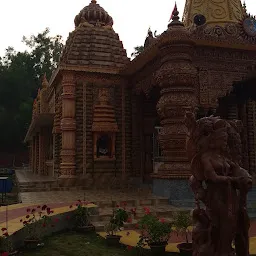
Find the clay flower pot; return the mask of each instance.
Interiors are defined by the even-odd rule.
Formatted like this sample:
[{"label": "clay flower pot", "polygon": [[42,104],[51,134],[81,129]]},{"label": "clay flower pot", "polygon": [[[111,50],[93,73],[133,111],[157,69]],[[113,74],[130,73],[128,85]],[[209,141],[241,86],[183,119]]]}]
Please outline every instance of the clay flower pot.
[{"label": "clay flower pot", "polygon": [[37,248],[37,247],[40,242],[40,240],[38,239],[25,239],[24,242],[25,247],[28,249],[33,249]]},{"label": "clay flower pot", "polygon": [[193,250],[192,243],[180,243],[182,244],[178,244],[177,247],[179,249],[180,253],[180,255],[187,256],[192,256],[193,252]]},{"label": "clay flower pot", "polygon": [[93,225],[89,225],[89,226],[76,227],[76,231],[80,233],[90,233],[95,231],[95,227]]},{"label": "clay flower pot", "polygon": [[151,252],[153,256],[158,256],[158,255],[160,256],[165,254],[165,250],[166,248],[167,242],[162,242],[160,243],[149,243],[149,247],[151,248]]},{"label": "clay flower pot", "polygon": [[106,241],[108,246],[119,246],[120,244],[120,242],[121,236],[117,235],[107,235],[106,237]]}]

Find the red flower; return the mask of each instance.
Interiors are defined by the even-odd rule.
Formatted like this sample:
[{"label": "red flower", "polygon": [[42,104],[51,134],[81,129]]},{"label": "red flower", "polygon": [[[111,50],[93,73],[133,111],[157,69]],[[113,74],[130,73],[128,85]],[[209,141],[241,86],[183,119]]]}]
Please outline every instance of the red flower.
[{"label": "red flower", "polygon": [[136,208],[132,208],[131,211],[131,212],[135,217],[136,215]]},{"label": "red flower", "polygon": [[81,203],[81,200],[76,200],[80,203]]},{"label": "red flower", "polygon": [[70,218],[70,216],[66,216],[66,219],[69,220]]},{"label": "red flower", "polygon": [[71,205],[69,206],[70,210],[73,206]]},{"label": "red flower", "polygon": [[59,221],[58,217],[57,219],[56,217],[54,221],[57,223]]},{"label": "red flower", "polygon": [[127,248],[127,250],[131,250],[132,248],[132,246],[128,245]]},{"label": "red flower", "polygon": [[51,210],[48,206],[47,211],[48,216],[51,212]]},{"label": "red flower", "polygon": [[52,209],[50,212],[51,214],[55,212],[53,211]]},{"label": "red flower", "polygon": [[30,212],[31,211],[30,208],[27,208],[27,212]]},{"label": "red flower", "polygon": [[138,228],[139,228],[139,224],[136,224],[135,227]]},{"label": "red flower", "polygon": [[3,231],[4,231],[8,230],[5,228],[0,229]]},{"label": "red flower", "polygon": [[46,224],[44,223],[41,225],[44,227],[46,227]]},{"label": "red flower", "polygon": [[24,221],[23,224],[25,225],[29,222],[26,221]]},{"label": "red flower", "polygon": [[10,254],[8,252],[4,252],[0,255],[3,256],[8,256]]},{"label": "red flower", "polygon": [[160,222],[165,223],[165,219],[163,217],[162,219],[161,217]]},{"label": "red flower", "polygon": [[47,205],[43,205],[42,208],[42,210],[45,210],[47,207]]},{"label": "red flower", "polygon": [[28,215],[26,215],[27,220],[30,216]]},{"label": "red flower", "polygon": [[40,204],[39,206],[38,204],[37,208],[41,208]]},{"label": "red flower", "polygon": [[132,223],[132,218],[128,218],[127,221],[127,223]]},{"label": "red flower", "polygon": [[33,214],[36,210],[37,209],[32,209],[31,213],[32,212]]},{"label": "red flower", "polygon": [[115,206],[118,208],[121,206],[117,205]]},{"label": "red flower", "polygon": [[130,234],[130,232],[127,232],[126,235],[129,236]]},{"label": "red flower", "polygon": [[150,209],[147,207],[145,207],[143,208],[146,215],[149,214],[150,214]]},{"label": "red flower", "polygon": [[5,236],[9,236],[8,232],[6,232],[2,235]]}]

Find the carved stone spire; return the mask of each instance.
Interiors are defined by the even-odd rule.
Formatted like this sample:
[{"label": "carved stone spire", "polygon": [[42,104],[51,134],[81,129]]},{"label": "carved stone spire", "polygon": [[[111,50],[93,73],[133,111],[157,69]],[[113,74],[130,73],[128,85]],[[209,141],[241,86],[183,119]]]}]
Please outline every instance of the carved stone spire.
[{"label": "carved stone spire", "polygon": [[194,17],[197,15],[203,15],[206,19],[206,24],[216,26],[214,25],[224,26],[228,23],[239,23],[242,19],[244,15],[244,10],[242,5],[241,0],[227,0],[217,1],[207,0],[203,1],[193,0],[186,0],[184,12],[183,19],[185,26],[189,26],[193,25],[194,21]]},{"label": "carved stone spire", "polygon": [[44,74],[42,82],[42,88],[47,88],[49,85],[46,75],[47,74]]}]

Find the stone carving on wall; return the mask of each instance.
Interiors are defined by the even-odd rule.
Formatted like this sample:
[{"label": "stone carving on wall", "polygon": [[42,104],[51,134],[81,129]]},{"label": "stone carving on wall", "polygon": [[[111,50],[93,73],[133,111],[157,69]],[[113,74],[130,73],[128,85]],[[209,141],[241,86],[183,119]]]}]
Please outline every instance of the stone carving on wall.
[{"label": "stone carving on wall", "polygon": [[213,70],[199,69],[199,95],[200,103],[202,106],[216,108],[218,105],[218,99],[225,96],[226,95],[232,90],[233,84],[234,82],[243,80],[242,79],[244,74],[242,73],[227,72],[218,70]]},{"label": "stone carving on wall", "polygon": [[108,87],[103,87],[94,85],[93,88],[93,98],[94,104],[98,104],[100,102],[105,104],[106,103],[111,105],[114,106],[114,99],[115,89],[112,85],[112,87],[106,86]]},{"label": "stone carving on wall", "polygon": [[255,44],[256,42],[256,37],[249,37],[244,35],[243,20],[244,19],[240,19],[241,23],[229,23],[224,26],[214,25],[216,26],[208,26],[207,24],[197,27],[192,25],[189,29],[191,33],[191,37],[196,40],[203,40],[216,43],[225,43],[229,45],[233,45],[234,43],[239,44],[251,44],[251,43]]},{"label": "stone carving on wall", "polygon": [[[193,212],[193,217],[195,223],[193,233],[193,246],[194,256],[204,255],[213,256],[221,255],[226,256],[242,256],[249,255],[249,241],[248,234],[250,223],[246,208],[246,202],[247,194],[252,185],[252,180],[247,171],[240,166],[241,154],[242,149],[240,135],[241,127],[241,123],[237,121],[226,121],[217,117],[207,117],[197,120],[192,112],[186,112],[185,122],[188,129],[187,150],[188,156],[191,162],[191,169],[192,175],[190,179],[190,184],[195,196],[196,204],[196,208]],[[235,251],[232,250],[232,241],[235,241]],[[203,203],[204,208],[200,208]]]}]

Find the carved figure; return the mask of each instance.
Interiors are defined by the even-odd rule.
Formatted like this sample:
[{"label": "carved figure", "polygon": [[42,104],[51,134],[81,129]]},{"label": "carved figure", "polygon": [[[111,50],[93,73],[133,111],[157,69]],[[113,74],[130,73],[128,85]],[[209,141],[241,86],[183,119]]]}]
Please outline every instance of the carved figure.
[{"label": "carved figure", "polygon": [[[248,231],[250,224],[246,209],[246,196],[252,184],[252,179],[246,170],[240,167],[241,159],[241,142],[240,135],[241,123],[238,121],[227,121],[220,118],[212,116],[203,118],[196,120],[195,115],[191,112],[186,114],[185,122],[189,131],[187,143],[187,150],[191,165],[192,176],[190,179],[190,184],[195,195],[196,203],[196,208],[193,215],[195,223],[193,234],[193,256],[200,256],[204,255],[213,256],[245,256],[249,255],[249,246]],[[232,241],[235,241],[236,253],[232,248]],[[200,202],[204,203],[205,209],[200,209]]]}]

